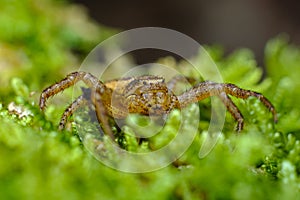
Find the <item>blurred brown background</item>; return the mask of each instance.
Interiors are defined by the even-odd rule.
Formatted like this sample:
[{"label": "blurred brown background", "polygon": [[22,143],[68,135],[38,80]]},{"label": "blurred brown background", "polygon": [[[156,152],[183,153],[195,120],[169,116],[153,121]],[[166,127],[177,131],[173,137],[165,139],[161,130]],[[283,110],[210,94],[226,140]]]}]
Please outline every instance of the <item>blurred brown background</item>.
[{"label": "blurred brown background", "polygon": [[[188,35],[196,40],[201,44],[222,44],[228,53],[240,47],[247,47],[254,51],[259,64],[263,66],[263,53],[266,42],[271,38],[281,33],[288,33],[293,43],[300,44],[300,1],[292,0],[280,1],[282,0],[197,0],[181,1],[183,0],[163,1],[153,0],[149,1],[133,0],[127,1],[105,0],[98,1],[88,0],[73,0],[77,3],[85,5],[88,9],[90,15],[100,23],[112,27],[120,28],[125,30],[138,27],[151,26],[155,26],[169,28],[176,30]],[[147,56],[144,56],[144,61],[147,62]]]}]

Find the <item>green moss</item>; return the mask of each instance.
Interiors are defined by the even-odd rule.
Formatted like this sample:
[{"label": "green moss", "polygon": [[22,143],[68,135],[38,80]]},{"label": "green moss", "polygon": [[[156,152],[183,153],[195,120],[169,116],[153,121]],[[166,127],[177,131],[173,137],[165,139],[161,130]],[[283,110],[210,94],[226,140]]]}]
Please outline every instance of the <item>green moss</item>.
[{"label": "green moss", "polygon": [[[123,173],[112,169],[97,161],[84,147],[77,134],[76,128],[59,132],[56,127],[64,106],[49,106],[43,115],[37,105],[39,94],[44,87],[58,80],[71,70],[70,65],[77,65],[79,60],[95,45],[114,32],[90,21],[80,7],[57,1],[44,0],[8,1],[2,0],[0,4],[0,60],[1,75],[0,84],[0,199],[39,199],[43,198],[74,199],[295,199],[299,198],[300,170],[300,96],[298,77],[300,73],[300,48],[288,43],[288,36],[282,35],[269,41],[265,48],[266,77],[262,79],[262,70],[258,66],[251,51],[244,49],[238,50],[225,58],[221,47],[206,47],[217,64],[225,81],[234,83],[244,88],[256,90],[266,95],[278,110],[279,124],[273,125],[271,114],[254,98],[246,100],[233,99],[241,110],[245,118],[245,129],[237,136],[234,131],[235,123],[230,115],[226,115],[226,122],[222,136],[208,156],[203,159],[198,157],[200,147],[207,135],[210,113],[210,101],[204,101],[200,104],[201,114],[200,127],[193,143],[180,159],[170,166],[150,173],[134,174]],[[127,150],[135,152],[147,152],[165,145],[173,136],[174,130],[178,129],[180,111],[174,111],[159,134],[147,141],[137,141],[133,135],[132,119],[141,126],[150,125],[147,120],[134,116],[129,116],[127,125],[120,130],[116,129],[120,145]],[[175,67],[184,67],[185,63],[176,63],[171,57],[161,60]],[[72,94],[66,92],[64,97],[56,97],[67,103]]]},{"label": "green moss", "polygon": [[[0,15],[0,52],[2,77],[0,83],[7,85],[11,76],[17,76],[23,79],[24,82],[29,85],[32,90],[39,90],[46,85],[50,84],[49,80],[57,79],[57,77],[61,77],[68,71],[76,69],[79,67],[78,59],[82,59],[97,43],[102,41],[115,31],[97,25],[89,20],[84,9],[78,6],[72,5],[68,5],[63,1],[59,1],[45,0],[41,1],[37,0],[26,0],[22,1],[14,0],[1,0],[0,5],[1,12]],[[0,89],[2,93],[7,93],[6,86]],[[77,67],[72,69],[70,66]],[[72,52],[76,52],[76,55]]]}]

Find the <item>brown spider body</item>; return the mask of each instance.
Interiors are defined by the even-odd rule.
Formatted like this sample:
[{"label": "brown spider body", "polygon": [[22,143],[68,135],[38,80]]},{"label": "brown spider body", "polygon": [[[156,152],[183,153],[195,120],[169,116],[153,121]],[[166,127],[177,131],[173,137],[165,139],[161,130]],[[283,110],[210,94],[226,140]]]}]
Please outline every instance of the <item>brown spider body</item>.
[{"label": "brown spider body", "polygon": [[182,94],[176,96],[171,90],[180,79],[178,76],[166,83],[164,78],[156,76],[148,76],[132,77],[113,80],[103,83],[90,73],[82,72],[73,72],[61,81],[47,88],[41,93],[39,105],[42,110],[45,108],[45,104],[48,98],[69,87],[75,84],[79,81],[83,81],[88,86],[89,90],[85,90],[84,94],[78,97],[65,111],[61,119],[60,125],[60,129],[64,128],[67,121],[68,117],[72,115],[77,108],[91,101],[94,106],[98,120],[101,123],[105,133],[107,133],[112,139],[114,137],[108,122],[108,116],[116,118],[125,118],[130,113],[138,113],[144,115],[161,115],[166,114],[176,108],[180,109],[192,103],[200,101],[211,96],[218,96],[222,101],[228,110],[238,123],[237,127],[237,131],[243,130],[243,117],[240,111],[232,101],[228,95],[244,99],[253,96],[257,98],[272,112],[275,123],[277,120],[276,112],[273,105],[262,94],[249,90],[242,89],[232,84],[209,82],[211,81],[202,82],[196,85]]},{"label": "brown spider body", "polygon": [[144,115],[161,115],[167,113],[174,108],[179,108],[177,97],[170,91],[165,83],[163,78],[155,76],[142,76],[134,78],[132,77],[109,81],[104,83],[107,89],[111,91],[111,94],[106,94],[108,101],[103,101],[106,106],[109,115],[118,118],[124,118],[130,113],[138,113]]}]

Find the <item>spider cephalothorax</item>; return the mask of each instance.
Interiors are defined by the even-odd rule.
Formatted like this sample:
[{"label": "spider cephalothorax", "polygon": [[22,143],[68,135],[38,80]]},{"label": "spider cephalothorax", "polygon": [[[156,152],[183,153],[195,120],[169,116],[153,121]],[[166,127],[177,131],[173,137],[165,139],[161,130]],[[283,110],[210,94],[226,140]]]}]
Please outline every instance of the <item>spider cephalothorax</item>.
[{"label": "spider cephalothorax", "polygon": [[75,84],[79,81],[83,81],[88,87],[88,95],[81,95],[66,109],[61,119],[59,128],[63,129],[68,119],[79,106],[88,102],[93,103],[98,120],[102,125],[104,132],[114,139],[114,137],[108,122],[108,117],[121,118],[125,118],[130,113],[138,113],[144,115],[160,115],[167,114],[172,110],[176,108],[180,109],[192,103],[200,101],[211,96],[218,96],[222,101],[228,110],[238,123],[237,127],[237,131],[243,130],[243,116],[237,107],[230,98],[229,95],[239,98],[245,99],[251,96],[258,98],[263,104],[266,107],[272,112],[275,123],[277,119],[275,108],[268,99],[261,94],[250,90],[245,90],[240,88],[233,84],[210,82],[212,81],[201,82],[181,94],[176,96],[171,90],[178,78],[177,76],[169,82],[165,82],[164,78],[156,76],[146,76],[132,77],[113,80],[103,83],[90,73],[80,71],[71,73],[64,79],[57,83],[47,88],[41,93],[39,105],[42,110],[45,108],[45,104],[48,98],[69,87]]}]

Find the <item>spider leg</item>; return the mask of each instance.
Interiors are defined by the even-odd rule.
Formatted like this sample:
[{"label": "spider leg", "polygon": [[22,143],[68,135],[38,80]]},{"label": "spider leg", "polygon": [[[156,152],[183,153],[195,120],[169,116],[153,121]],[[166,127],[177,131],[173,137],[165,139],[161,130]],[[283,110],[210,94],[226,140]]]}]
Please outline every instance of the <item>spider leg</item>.
[{"label": "spider leg", "polygon": [[246,99],[252,96],[260,100],[265,107],[273,114],[273,119],[276,124],[278,120],[277,115],[275,108],[269,100],[261,94],[250,90],[245,90],[240,88],[233,84],[223,84],[223,86],[225,90],[226,93],[236,97],[239,98]]},{"label": "spider leg", "polygon": [[[255,97],[261,101],[265,107],[269,109],[272,113],[275,124],[277,121],[277,117],[276,112],[274,107],[268,99],[261,94],[250,90],[245,90],[240,88],[233,84],[216,83],[209,81],[205,81],[207,82],[202,82],[198,84],[192,88],[177,97],[181,107],[184,107],[191,103],[197,102],[202,100],[211,96],[220,96],[220,94],[224,93],[228,95],[228,94],[238,98],[246,99],[251,96]],[[226,104],[231,105],[229,111],[232,112],[236,113],[236,109],[234,109],[232,105],[234,103],[230,100],[225,100],[225,104],[227,108]]]},{"label": "spider leg", "polygon": [[[39,105],[41,110],[44,110],[46,106],[46,102],[48,98],[64,90],[65,89],[70,87],[80,81],[83,81],[90,89],[83,89],[83,95],[77,98],[65,111],[61,119],[59,128],[61,129],[65,126],[67,118],[80,106],[86,102],[90,101],[94,104],[98,121],[103,125],[104,133],[108,134],[112,138],[114,138],[111,130],[109,126],[107,112],[105,106],[102,101],[102,99],[107,97],[111,92],[105,85],[94,76],[92,74],[80,71],[82,72],[75,72],[71,73],[65,78],[59,82],[47,88],[41,93],[40,98]],[[87,97],[86,98],[87,94],[91,94],[91,97]],[[94,98],[97,97],[97,99]]]},{"label": "spider leg", "polygon": [[59,130],[60,130],[64,129],[67,122],[67,120],[72,114],[73,116],[74,111],[78,109],[80,106],[84,105],[89,101],[83,96],[85,95],[82,95],[80,96],[72,102],[72,104],[67,107],[64,112],[61,118],[59,125]]},{"label": "spider leg", "polygon": [[99,87],[98,86],[94,92],[92,92],[92,96],[94,107],[95,105],[96,114],[98,121],[102,126],[103,130],[105,134],[109,135],[113,142],[115,138],[113,133],[109,124],[109,119],[107,111],[103,103],[104,91]]},{"label": "spider leg", "polygon": [[40,96],[39,106],[41,110],[44,110],[46,106],[46,102],[48,98],[66,89],[75,84],[81,80],[90,88],[95,88],[97,85],[105,90],[105,85],[94,76],[92,74],[84,72],[75,72],[71,73],[65,78],[59,82],[55,84],[52,85],[44,90],[43,91]]},{"label": "spider leg", "polygon": [[243,117],[240,111],[236,105],[233,102],[230,97],[223,92],[223,93],[220,94],[219,97],[222,101],[224,105],[225,105],[227,109],[234,118],[238,123],[236,129],[236,131],[240,132],[243,129],[244,121]]}]

